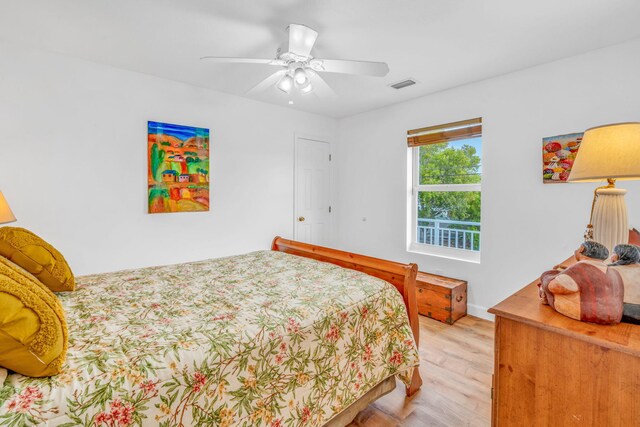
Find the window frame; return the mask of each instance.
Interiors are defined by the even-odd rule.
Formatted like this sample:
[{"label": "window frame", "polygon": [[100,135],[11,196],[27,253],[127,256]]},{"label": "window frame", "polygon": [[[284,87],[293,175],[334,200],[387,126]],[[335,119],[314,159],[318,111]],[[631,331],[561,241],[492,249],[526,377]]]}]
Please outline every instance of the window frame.
[{"label": "window frame", "polygon": [[[407,249],[408,252],[437,256],[458,260],[476,263],[480,263],[482,248],[478,251],[436,245],[432,245],[418,242],[418,196],[420,192],[448,192],[475,191],[480,193],[482,198],[482,178],[480,183],[474,184],[420,184],[420,156],[419,156],[421,146],[408,147],[408,167],[410,168],[409,179],[409,196],[410,200],[408,204],[410,211],[408,215],[408,219],[409,229],[407,233],[408,240]],[[482,214],[481,212],[480,223],[480,233],[482,236]],[[443,145],[449,141],[442,141]]]}]

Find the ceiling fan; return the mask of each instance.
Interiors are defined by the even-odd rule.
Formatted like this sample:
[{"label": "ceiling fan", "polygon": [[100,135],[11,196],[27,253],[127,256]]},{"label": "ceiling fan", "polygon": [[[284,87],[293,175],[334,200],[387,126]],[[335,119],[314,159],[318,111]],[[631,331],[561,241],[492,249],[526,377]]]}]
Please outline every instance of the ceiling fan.
[{"label": "ceiling fan", "polygon": [[200,58],[209,62],[226,63],[263,64],[283,67],[248,91],[249,94],[263,91],[274,85],[282,91],[288,94],[295,88],[303,95],[314,91],[321,96],[333,94],[332,90],[318,73],[323,72],[376,76],[381,77],[386,75],[389,71],[388,65],[383,62],[325,59],[319,59],[312,56],[311,52],[318,36],[316,31],[304,25],[298,24],[291,24],[285,29],[288,33],[288,40],[277,50],[275,59],[240,58],[207,56]]}]

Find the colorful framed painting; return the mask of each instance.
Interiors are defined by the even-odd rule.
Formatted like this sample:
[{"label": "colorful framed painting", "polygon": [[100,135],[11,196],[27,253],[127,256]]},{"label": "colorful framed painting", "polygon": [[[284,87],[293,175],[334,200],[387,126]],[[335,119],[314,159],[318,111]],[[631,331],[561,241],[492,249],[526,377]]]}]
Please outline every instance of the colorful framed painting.
[{"label": "colorful framed painting", "polygon": [[209,174],[209,161],[210,139],[209,129],[149,121],[148,126],[148,213],[157,213],[209,211],[209,204],[210,181]]},{"label": "colorful framed painting", "polygon": [[566,183],[582,140],[583,132],[543,138],[543,183]]}]

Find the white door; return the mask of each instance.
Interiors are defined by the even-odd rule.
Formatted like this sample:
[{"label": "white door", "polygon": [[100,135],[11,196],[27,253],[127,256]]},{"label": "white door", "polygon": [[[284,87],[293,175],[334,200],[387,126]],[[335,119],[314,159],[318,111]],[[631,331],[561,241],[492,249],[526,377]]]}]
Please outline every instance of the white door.
[{"label": "white door", "polygon": [[317,245],[328,245],[330,216],[330,145],[326,142],[297,137],[296,141],[295,188],[295,224],[294,231],[296,240]]}]

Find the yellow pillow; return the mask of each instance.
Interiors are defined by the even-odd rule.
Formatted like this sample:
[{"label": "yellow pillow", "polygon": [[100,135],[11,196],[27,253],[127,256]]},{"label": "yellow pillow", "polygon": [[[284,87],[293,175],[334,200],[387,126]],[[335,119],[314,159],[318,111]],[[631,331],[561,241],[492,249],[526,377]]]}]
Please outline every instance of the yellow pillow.
[{"label": "yellow pillow", "polygon": [[66,322],[60,301],[51,291],[30,274],[7,259],[0,257],[0,366],[30,377],[45,377],[59,373],[67,351],[68,335]]},{"label": "yellow pillow", "polygon": [[16,227],[2,227],[0,231],[0,254],[26,270],[32,274],[51,290],[55,292],[73,291],[75,287],[75,280],[72,272],[64,257],[55,248],[33,233],[25,229]]}]

